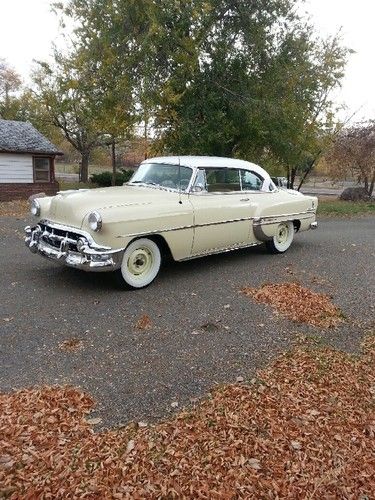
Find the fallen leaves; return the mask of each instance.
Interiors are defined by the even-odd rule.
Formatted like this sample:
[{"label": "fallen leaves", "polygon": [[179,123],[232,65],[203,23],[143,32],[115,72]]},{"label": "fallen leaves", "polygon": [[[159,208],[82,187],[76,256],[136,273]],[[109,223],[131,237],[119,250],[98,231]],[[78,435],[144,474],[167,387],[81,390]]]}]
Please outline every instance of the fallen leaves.
[{"label": "fallen leaves", "polygon": [[141,316],[136,323],[135,327],[140,330],[147,330],[151,329],[153,325],[152,322],[151,318],[147,315],[145,314]]},{"label": "fallen leaves", "polygon": [[12,200],[14,201],[0,202],[0,217],[15,217],[22,218],[28,215],[30,210],[30,206],[28,200]]},{"label": "fallen leaves", "polygon": [[282,283],[278,284],[265,284],[258,289],[254,288],[246,287],[241,290],[243,294],[256,300],[257,302],[271,305],[278,312],[290,319],[297,322],[302,322],[324,328],[330,328],[334,327],[343,320],[343,316],[339,308],[332,303],[330,297],[324,294],[320,294],[303,287],[298,283]]},{"label": "fallen leaves", "polygon": [[71,387],[44,387],[40,389],[27,389],[0,396],[0,497],[5,496],[13,500],[24,498],[150,498],[247,498],[371,498],[375,489],[375,465],[374,442],[375,424],[374,401],[375,375],[375,336],[367,338],[362,356],[353,357],[330,348],[301,345],[279,357],[247,385],[239,384],[222,387],[192,410],[181,412],[168,421],[155,425],[129,425],[121,429],[94,433],[90,425],[97,421],[87,417],[94,403],[89,396]]},{"label": "fallen leaves", "polygon": [[69,338],[71,339],[64,340],[59,346],[60,349],[67,352],[74,352],[83,348],[83,341],[79,339],[75,338]]}]

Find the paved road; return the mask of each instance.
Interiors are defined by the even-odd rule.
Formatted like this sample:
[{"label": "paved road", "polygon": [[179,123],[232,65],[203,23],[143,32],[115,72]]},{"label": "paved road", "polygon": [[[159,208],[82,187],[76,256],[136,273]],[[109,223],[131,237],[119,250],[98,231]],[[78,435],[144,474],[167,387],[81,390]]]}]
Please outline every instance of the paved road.
[{"label": "paved road", "polygon": [[[180,407],[195,398],[205,395],[214,384],[233,381],[240,375],[248,379],[254,371],[281,350],[288,348],[298,333],[321,334],[327,341],[350,351],[357,349],[364,331],[374,319],[375,263],[375,218],[365,217],[360,219],[322,220],[319,230],[298,235],[291,249],[283,256],[270,256],[260,247],[183,263],[173,263],[163,271],[158,281],[143,291],[129,292],[117,291],[108,274],[90,274],[56,266],[48,261],[33,255],[24,247],[21,237],[25,221],[8,218],[0,219],[1,286],[0,291],[0,390],[39,384],[72,384],[88,390],[98,401],[98,412],[106,427],[134,419],[147,421],[161,418],[172,411],[171,403],[177,401]],[[274,316],[268,307],[255,304],[238,292],[244,286],[285,280],[298,280],[315,290],[329,293],[348,317],[348,323],[334,331],[323,333],[309,327],[296,325]],[[83,348],[75,352],[65,352],[58,347],[64,341],[73,337],[82,341]],[[139,330],[134,326],[142,314],[147,314],[154,324],[150,330]]]}]

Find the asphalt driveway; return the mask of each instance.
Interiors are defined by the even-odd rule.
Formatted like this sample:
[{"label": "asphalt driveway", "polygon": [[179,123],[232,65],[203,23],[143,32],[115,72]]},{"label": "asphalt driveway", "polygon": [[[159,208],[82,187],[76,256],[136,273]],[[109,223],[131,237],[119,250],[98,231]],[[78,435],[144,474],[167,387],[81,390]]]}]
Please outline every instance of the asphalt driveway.
[{"label": "asphalt driveway", "polygon": [[[297,235],[292,248],[284,255],[274,257],[259,247],[182,263],[172,263],[163,270],[158,280],[147,289],[133,292],[118,291],[109,274],[89,274],[58,266],[30,253],[22,242],[22,230],[27,221],[0,217],[0,390],[45,384],[73,384],[90,392],[98,402],[97,412],[106,427],[132,420],[150,421],[161,418],[192,400],[204,396],[216,384],[235,381],[238,376],[248,379],[275,354],[289,347],[298,334],[321,335],[324,340],[349,351],[356,351],[366,329],[374,327],[375,307],[375,217],[365,217],[356,219],[322,219],[318,230]],[[298,281],[316,291],[329,293],[347,317],[347,322],[337,329],[328,331],[298,325],[274,315],[268,307],[254,303],[238,292],[244,286],[257,286],[265,282],[292,281]],[[137,322],[145,314],[151,319],[151,328],[137,329]],[[61,348],[66,340],[72,351]]]}]

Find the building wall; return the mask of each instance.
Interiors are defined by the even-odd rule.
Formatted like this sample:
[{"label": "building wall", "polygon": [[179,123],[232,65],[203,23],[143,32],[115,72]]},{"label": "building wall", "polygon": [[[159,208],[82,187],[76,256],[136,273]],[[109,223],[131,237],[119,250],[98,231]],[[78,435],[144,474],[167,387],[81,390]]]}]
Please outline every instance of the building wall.
[{"label": "building wall", "polygon": [[0,184],[15,183],[33,183],[33,159],[32,155],[22,154],[12,154],[0,153]]},{"label": "building wall", "polygon": [[59,185],[58,182],[44,183],[12,183],[10,184],[0,183],[0,201],[8,201],[18,199],[26,199],[33,194],[44,193],[47,195],[55,195],[59,189]]}]

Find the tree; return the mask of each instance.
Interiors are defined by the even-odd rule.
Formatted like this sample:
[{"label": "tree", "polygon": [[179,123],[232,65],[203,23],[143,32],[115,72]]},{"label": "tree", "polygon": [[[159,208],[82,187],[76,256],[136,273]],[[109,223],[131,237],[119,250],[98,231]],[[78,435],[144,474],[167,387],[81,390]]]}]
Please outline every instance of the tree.
[{"label": "tree", "polygon": [[87,58],[79,51],[74,51],[65,57],[55,50],[55,62],[53,66],[43,62],[39,62],[39,66],[33,77],[35,94],[47,111],[51,123],[62,131],[66,139],[81,154],[80,177],[81,182],[88,182],[88,169],[91,152],[100,144],[104,133],[98,125],[97,116],[95,74],[87,64]]},{"label": "tree", "polygon": [[12,113],[13,101],[15,98],[15,93],[20,89],[21,85],[21,77],[4,59],[0,59],[0,116],[4,119],[12,119]]},{"label": "tree", "polygon": [[[140,114],[140,105],[144,100],[136,98],[142,86],[142,78],[137,71],[138,64],[143,60],[140,55],[139,33],[143,31],[143,26],[145,18],[143,10],[145,2],[128,0],[110,2],[99,0],[91,2],[87,2],[80,0],[72,0],[64,4],[58,3],[54,6],[60,14],[74,19],[76,26],[74,33],[74,46],[73,53],[79,54],[79,75],[85,67],[84,79],[77,84],[77,88],[85,87],[85,99],[91,110],[89,117],[92,128],[100,132],[100,142],[110,147],[112,159],[113,183],[116,177],[116,146],[132,135],[134,124]],[[125,17],[119,16],[118,7],[120,3],[124,7]]]},{"label": "tree", "polygon": [[[146,145],[150,127],[154,137],[153,152],[160,152],[238,156],[263,163],[282,165],[286,171],[292,188],[298,172],[307,175],[324,148],[334,125],[331,91],[340,83],[348,51],[341,46],[339,36],[324,41],[317,39],[311,26],[297,14],[298,0],[191,0],[180,1],[154,0],[71,0],[57,8],[75,21],[75,46],[94,55],[96,75],[101,75],[98,88],[115,88],[110,100],[112,108],[119,111],[120,124],[137,124],[143,128]],[[130,99],[123,105],[125,92]],[[120,127],[114,119],[114,130]]]},{"label": "tree", "polygon": [[[339,36],[322,42],[315,38],[312,28],[294,13],[292,1],[276,1],[266,2],[244,0],[235,2],[212,1],[208,19],[203,24],[208,29],[204,37],[195,37],[197,45],[195,49],[197,64],[192,69],[189,80],[180,72],[173,70],[160,94],[162,101],[156,117],[160,150],[229,156],[237,156],[270,164],[283,164],[288,176],[292,188],[297,172],[308,172],[325,146],[334,125],[330,93],[340,83],[348,51],[340,45]],[[194,16],[190,16],[192,20],[188,32],[195,33]]]},{"label": "tree", "polygon": [[363,183],[366,190],[369,196],[373,195],[375,184],[375,121],[371,121],[367,123],[360,123],[353,126],[345,128],[337,135],[336,139],[325,156],[325,161],[328,167],[328,170],[334,179],[341,179],[351,173],[357,176],[358,181]]}]

